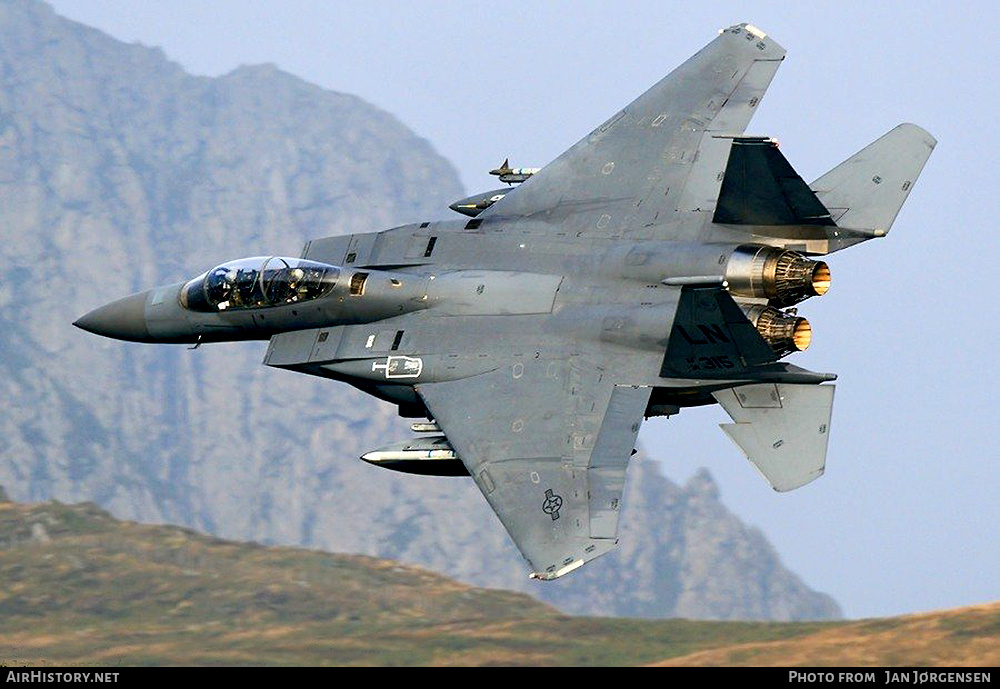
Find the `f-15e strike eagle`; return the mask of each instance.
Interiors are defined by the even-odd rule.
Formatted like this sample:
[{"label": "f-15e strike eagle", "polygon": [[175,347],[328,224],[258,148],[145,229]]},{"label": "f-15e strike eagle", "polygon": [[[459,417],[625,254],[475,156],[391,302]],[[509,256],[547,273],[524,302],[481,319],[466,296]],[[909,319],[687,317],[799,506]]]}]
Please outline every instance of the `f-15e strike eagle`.
[{"label": "f-15e strike eagle", "polygon": [[561,577],[615,547],[626,470],[642,420],[717,401],[734,420],[723,428],[776,491],[787,491],[812,481],[824,472],[835,379],[779,360],[810,345],[811,325],[789,306],[827,292],[832,275],[825,261],[813,259],[886,234],[936,143],[928,132],[910,123],[898,126],[809,185],[789,165],[773,139],[743,133],[786,51],[756,27],[742,23],[722,31],[704,48],[541,170],[503,166],[492,172],[513,186],[464,199],[451,206],[471,219],[413,224],[378,232],[323,238],[306,243],[300,258],[260,257],[226,262],[191,280],[135,294],[92,311],[74,324],[99,335],[140,342],[196,344],[240,340],[270,340],[264,364],[346,382],[399,408],[400,416],[417,419],[414,439],[369,452],[362,459],[384,467],[418,474],[471,476],[540,580]]}]

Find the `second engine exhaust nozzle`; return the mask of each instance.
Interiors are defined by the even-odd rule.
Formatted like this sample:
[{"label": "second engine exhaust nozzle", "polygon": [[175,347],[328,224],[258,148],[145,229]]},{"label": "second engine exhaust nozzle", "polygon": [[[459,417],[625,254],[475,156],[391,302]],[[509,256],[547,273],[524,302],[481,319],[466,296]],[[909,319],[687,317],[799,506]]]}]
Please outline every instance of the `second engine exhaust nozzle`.
[{"label": "second engine exhaust nozzle", "polygon": [[821,296],[829,290],[831,279],[830,269],[825,262],[812,260],[797,252],[773,247],[746,245],[737,248],[732,254],[726,267],[726,277],[731,293],[743,296],[768,299],[771,305],[780,308],[792,305],[813,296]]},{"label": "second engine exhaust nozzle", "polygon": [[791,353],[807,349],[811,343],[812,335],[812,329],[807,319],[787,314],[771,306],[753,305],[744,308],[745,314],[764,339],[772,348],[779,358]]}]

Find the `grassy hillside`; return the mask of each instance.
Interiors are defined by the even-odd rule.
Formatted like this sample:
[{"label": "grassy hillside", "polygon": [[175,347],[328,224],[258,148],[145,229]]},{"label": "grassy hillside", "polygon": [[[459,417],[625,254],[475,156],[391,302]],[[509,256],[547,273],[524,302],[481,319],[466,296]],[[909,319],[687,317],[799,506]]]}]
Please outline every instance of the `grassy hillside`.
[{"label": "grassy hillside", "polygon": [[[68,505],[53,503],[26,505],[0,501],[0,663],[11,664],[582,664],[642,664],[671,659],[685,663],[778,662],[823,663],[823,655],[808,655],[803,648],[862,648],[868,639],[879,639],[877,650],[862,656],[838,655],[847,663],[973,662],[992,645],[994,664],[1000,634],[1000,606],[951,613],[946,617],[925,616],[856,623],[756,623],[665,621],[568,617],[522,594],[467,586],[431,572],[381,559],[223,541],[180,528],[117,521],[92,504]],[[929,648],[903,642],[922,630],[935,634]]]},{"label": "grassy hillside", "polygon": [[843,666],[870,665],[931,665],[1000,666],[1000,602],[936,612],[831,625],[815,632],[790,638],[731,645],[672,658],[657,664],[666,665]]},{"label": "grassy hillside", "polygon": [[0,291],[0,483],[20,500],[93,501],[121,518],[183,525],[232,540],[252,540],[391,558],[457,576],[476,585],[532,592],[566,612],[620,616],[695,617],[706,619],[811,620],[840,618],[838,605],[790,572],[761,532],[743,523],[724,506],[709,475],[699,473],[682,488],[661,475],[656,462],[632,461],[619,524],[623,547],[569,579],[541,589],[525,578],[523,560],[473,481],[407,476],[361,463],[358,455],[412,433],[393,407],[345,384],[262,366],[265,342],[208,346],[196,351],[113,342],[72,327],[72,322],[99,305],[143,289],[187,279],[238,256],[299,255],[305,241],[456,216],[447,205],[466,195],[454,167],[395,117],[351,95],[319,88],[271,65],[247,65],[215,78],[188,74],[160,49],[125,42],[59,16],[42,0],[0,0]]}]

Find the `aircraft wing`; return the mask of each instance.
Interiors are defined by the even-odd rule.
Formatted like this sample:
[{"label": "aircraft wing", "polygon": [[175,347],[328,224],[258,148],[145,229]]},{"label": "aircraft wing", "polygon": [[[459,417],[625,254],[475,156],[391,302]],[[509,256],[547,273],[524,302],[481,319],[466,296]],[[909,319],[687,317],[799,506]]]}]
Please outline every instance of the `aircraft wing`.
[{"label": "aircraft wing", "polygon": [[668,212],[676,210],[714,210],[733,138],[742,134],[785,54],[785,49],[753,26],[742,24],[721,31],[717,38],[658,83],[486,211],[480,216],[531,216],[541,220],[567,222],[576,232],[624,232],[626,228],[656,224]]},{"label": "aircraft wing", "polygon": [[416,386],[418,392],[533,571],[532,577],[554,580],[615,547],[619,512],[627,467],[650,394],[650,387],[616,386],[599,361],[579,356],[565,356],[516,359],[501,367],[470,378]]}]

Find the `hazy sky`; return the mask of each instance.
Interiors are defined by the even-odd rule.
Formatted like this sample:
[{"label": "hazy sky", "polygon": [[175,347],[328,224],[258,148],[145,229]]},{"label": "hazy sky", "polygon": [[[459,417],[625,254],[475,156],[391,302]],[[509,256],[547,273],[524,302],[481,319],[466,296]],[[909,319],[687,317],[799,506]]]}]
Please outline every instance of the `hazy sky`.
[{"label": "hazy sky", "polygon": [[194,74],[218,75],[246,63],[269,62],[323,87],[357,95],[393,113],[455,163],[470,193],[495,186],[486,171],[509,155],[514,165],[542,166],[713,38],[719,28],[748,20],[770,34],[790,52],[748,132],[779,137],[785,157],[810,181],[901,121],[914,121],[931,131],[940,142],[889,237],[832,256],[833,286],[829,294],[800,306],[814,326],[814,345],[791,361],[808,368],[839,373],[826,476],[798,491],[779,495],[770,490],[715,424],[728,420],[719,407],[688,410],[670,420],[653,419],[644,426],[640,440],[673,479],[685,481],[699,465],[711,468],[729,508],[765,532],[789,566],[811,585],[836,597],[850,617],[892,614],[1000,599],[1000,309],[996,307],[998,204],[995,186],[1000,176],[996,35],[1000,14],[993,3],[806,3],[536,2],[532,3],[229,1],[203,3],[120,0],[55,0],[56,11],[127,41],[156,45]]}]

